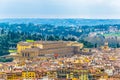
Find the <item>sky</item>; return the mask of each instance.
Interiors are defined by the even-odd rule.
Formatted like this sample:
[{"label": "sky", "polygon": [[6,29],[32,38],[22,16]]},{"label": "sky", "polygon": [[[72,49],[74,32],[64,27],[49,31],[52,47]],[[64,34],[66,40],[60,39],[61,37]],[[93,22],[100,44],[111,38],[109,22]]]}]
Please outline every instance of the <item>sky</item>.
[{"label": "sky", "polygon": [[79,18],[96,19],[120,19],[120,4],[119,6],[120,0],[0,0],[0,18]]}]

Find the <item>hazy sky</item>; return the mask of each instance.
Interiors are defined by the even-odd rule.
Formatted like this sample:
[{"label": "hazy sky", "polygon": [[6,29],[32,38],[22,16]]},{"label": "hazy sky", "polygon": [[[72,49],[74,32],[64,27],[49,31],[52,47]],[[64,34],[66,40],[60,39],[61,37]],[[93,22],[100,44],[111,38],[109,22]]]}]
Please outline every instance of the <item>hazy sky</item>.
[{"label": "hazy sky", "polygon": [[120,0],[0,0],[0,18],[120,18]]}]

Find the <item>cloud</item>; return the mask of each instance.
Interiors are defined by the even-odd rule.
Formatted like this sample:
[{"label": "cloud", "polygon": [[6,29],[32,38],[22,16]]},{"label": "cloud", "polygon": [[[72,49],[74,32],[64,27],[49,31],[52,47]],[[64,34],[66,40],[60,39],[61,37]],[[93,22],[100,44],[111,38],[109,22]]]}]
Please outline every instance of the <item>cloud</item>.
[{"label": "cloud", "polygon": [[4,17],[74,17],[91,18],[120,18],[119,13],[120,15],[120,4],[119,6],[120,1],[118,0],[0,0],[0,15],[2,15]]}]

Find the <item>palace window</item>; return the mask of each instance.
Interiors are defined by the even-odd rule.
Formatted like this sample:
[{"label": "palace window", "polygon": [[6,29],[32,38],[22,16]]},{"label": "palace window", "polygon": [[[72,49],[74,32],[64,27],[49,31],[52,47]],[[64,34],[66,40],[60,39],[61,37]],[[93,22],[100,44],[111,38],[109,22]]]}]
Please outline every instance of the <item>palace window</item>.
[{"label": "palace window", "polygon": [[28,57],[30,57],[30,54],[28,52]]},{"label": "palace window", "polygon": [[23,58],[24,57],[24,53],[22,53]]}]

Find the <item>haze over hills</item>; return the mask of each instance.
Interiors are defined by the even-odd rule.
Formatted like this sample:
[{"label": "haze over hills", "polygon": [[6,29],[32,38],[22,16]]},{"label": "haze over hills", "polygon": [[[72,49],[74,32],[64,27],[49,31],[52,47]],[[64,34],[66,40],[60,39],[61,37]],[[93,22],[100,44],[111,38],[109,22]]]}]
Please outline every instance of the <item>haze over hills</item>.
[{"label": "haze over hills", "polygon": [[74,25],[72,26],[77,25],[81,26],[86,25],[90,26],[93,25],[101,25],[112,24],[110,25],[116,24],[120,24],[120,19],[41,19],[37,18],[39,19],[35,18],[11,18],[9,19],[0,19],[0,23],[8,23],[12,24],[17,23],[17,24],[24,23],[26,24],[27,23],[42,24],[47,24],[61,26],[63,26]]}]

